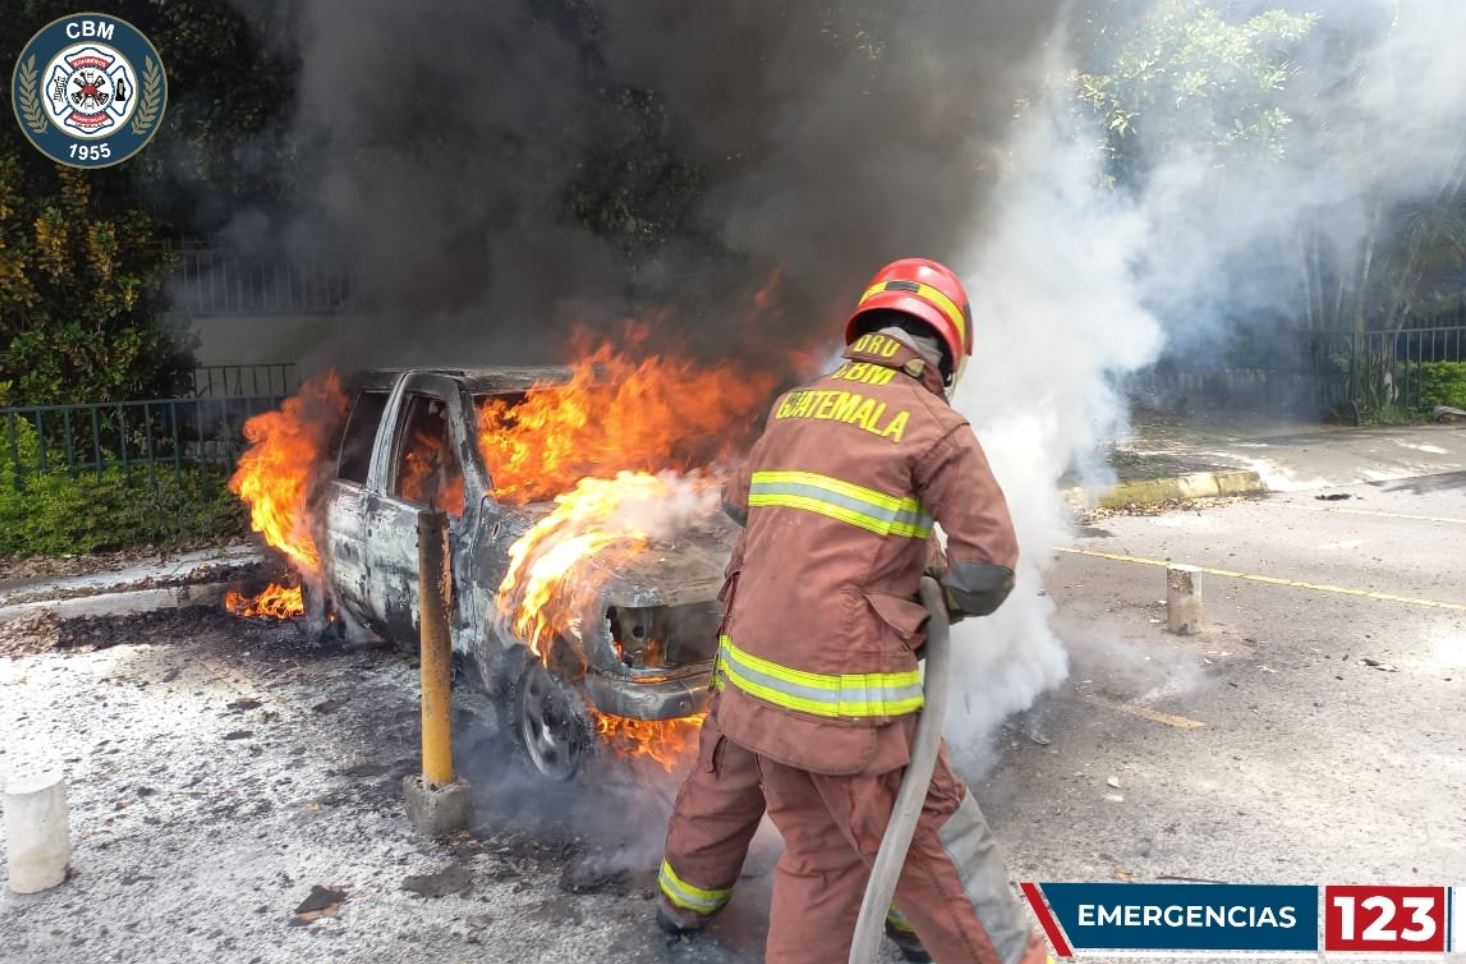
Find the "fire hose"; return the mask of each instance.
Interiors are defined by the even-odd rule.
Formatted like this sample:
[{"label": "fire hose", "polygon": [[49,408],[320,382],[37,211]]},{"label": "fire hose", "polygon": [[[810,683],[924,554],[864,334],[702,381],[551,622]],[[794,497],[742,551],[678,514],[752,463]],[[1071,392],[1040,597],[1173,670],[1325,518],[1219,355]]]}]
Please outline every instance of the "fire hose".
[{"label": "fire hose", "polygon": [[922,577],[919,594],[930,615],[926,625],[924,699],[913,740],[910,760],[898,791],[893,811],[875,860],[861,906],[848,964],[873,964],[883,941],[884,925],[932,777],[942,738],[950,670],[950,630],[944,592],[933,578]]}]

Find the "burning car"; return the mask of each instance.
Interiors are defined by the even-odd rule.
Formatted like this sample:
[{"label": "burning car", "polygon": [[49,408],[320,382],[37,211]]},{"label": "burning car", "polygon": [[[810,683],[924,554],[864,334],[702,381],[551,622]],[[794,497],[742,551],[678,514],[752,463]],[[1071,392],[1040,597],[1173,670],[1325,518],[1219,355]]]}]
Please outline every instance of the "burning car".
[{"label": "burning car", "polygon": [[516,735],[534,766],[549,777],[566,778],[573,774],[598,720],[661,721],[685,718],[701,711],[715,652],[720,606],[716,598],[731,541],[730,525],[714,513],[670,541],[604,557],[592,553],[578,559],[576,577],[595,587],[570,618],[527,639],[517,638],[499,606],[499,590],[511,568],[511,549],[554,511],[553,503],[512,504],[499,501],[480,453],[478,412],[519,405],[529,389],[569,380],[569,373],[532,368],[467,371],[374,372],[360,379],[340,441],[335,477],[324,486],[323,548],[330,593],[337,607],[363,626],[388,638],[416,645],[418,621],[417,516],[430,505],[448,512],[455,602],[451,619],[454,648],[468,670],[494,697],[504,730]]},{"label": "burning car", "polygon": [[736,529],[718,509],[718,461],[731,445],[729,425],[753,424],[769,386],[675,362],[634,362],[601,353],[572,368],[417,369],[368,371],[342,385],[333,375],[304,386],[300,396],[245,427],[252,444],[231,484],[250,505],[254,527],[294,564],[302,587],[276,586],[254,598],[232,598],[230,606],[245,615],[299,613],[309,605],[415,651],[418,635],[418,517],[429,508],[447,513],[453,586],[452,639],[462,678],[488,693],[504,732],[540,774],[568,780],[598,744],[621,755],[650,757],[667,769],[694,743],[716,651],[722,575]]}]

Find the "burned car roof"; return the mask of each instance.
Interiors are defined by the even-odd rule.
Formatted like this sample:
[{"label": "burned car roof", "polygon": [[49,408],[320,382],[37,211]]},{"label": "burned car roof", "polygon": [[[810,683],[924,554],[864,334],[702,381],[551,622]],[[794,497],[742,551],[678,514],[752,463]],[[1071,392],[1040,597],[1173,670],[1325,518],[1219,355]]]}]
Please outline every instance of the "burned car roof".
[{"label": "burned car roof", "polygon": [[497,393],[526,391],[537,384],[566,382],[571,376],[571,370],[564,366],[504,366],[458,367],[414,366],[414,367],[370,369],[359,373],[352,380],[358,388],[388,387],[404,374],[436,374],[461,380],[472,393]]}]

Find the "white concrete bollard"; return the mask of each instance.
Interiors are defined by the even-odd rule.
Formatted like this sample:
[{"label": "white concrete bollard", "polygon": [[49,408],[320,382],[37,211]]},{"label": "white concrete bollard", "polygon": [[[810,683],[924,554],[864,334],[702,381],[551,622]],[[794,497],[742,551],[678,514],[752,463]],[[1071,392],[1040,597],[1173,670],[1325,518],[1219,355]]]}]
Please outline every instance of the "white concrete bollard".
[{"label": "white concrete bollard", "polygon": [[1167,617],[1168,629],[1174,634],[1191,635],[1201,632],[1203,616],[1202,573],[1198,567],[1188,565],[1172,564],[1167,567]]},{"label": "white concrete bollard", "polygon": [[61,884],[67,875],[71,854],[68,810],[64,778],[58,770],[16,776],[6,784],[4,795],[5,837],[8,859],[8,882],[11,890],[23,894],[39,892]]}]

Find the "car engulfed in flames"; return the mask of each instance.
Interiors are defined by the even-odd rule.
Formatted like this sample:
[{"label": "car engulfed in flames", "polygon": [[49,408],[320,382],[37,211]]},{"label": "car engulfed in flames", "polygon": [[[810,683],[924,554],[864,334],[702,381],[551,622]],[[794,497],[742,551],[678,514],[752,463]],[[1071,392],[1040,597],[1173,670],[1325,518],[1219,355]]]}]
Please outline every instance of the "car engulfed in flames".
[{"label": "car engulfed in flames", "polygon": [[366,372],[343,384],[330,374],[310,381],[296,398],[245,426],[251,449],[242,459],[232,486],[250,505],[254,527],[291,562],[297,582],[274,585],[257,596],[232,595],[227,605],[239,615],[283,617],[307,612],[336,631],[364,630],[415,651],[418,636],[417,519],[430,507],[448,514],[453,586],[452,639],[462,674],[489,694],[501,727],[538,771],[555,779],[569,779],[595,747],[670,770],[694,748],[715,656],[721,605],[716,598],[736,528],[719,510],[720,466],[753,431],[773,381],[657,356],[638,362],[603,345],[569,368],[428,369]]}]

